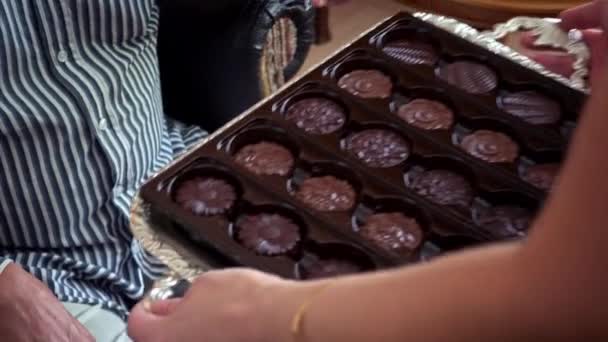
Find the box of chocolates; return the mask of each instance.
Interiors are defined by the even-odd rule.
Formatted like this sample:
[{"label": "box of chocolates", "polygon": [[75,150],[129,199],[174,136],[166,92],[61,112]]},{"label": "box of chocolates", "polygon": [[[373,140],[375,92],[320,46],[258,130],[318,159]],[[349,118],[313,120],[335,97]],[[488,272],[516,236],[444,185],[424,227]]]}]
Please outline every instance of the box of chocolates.
[{"label": "box of chocolates", "polygon": [[585,95],[561,83],[541,75],[403,12],[384,22],[269,99],[232,121],[188,154],[147,182],[140,192],[159,228],[178,237],[183,250],[212,252],[225,266],[247,266],[294,279],[312,279],[381,269],[429,260],[437,255],[493,241],[524,238],[554,180]]}]

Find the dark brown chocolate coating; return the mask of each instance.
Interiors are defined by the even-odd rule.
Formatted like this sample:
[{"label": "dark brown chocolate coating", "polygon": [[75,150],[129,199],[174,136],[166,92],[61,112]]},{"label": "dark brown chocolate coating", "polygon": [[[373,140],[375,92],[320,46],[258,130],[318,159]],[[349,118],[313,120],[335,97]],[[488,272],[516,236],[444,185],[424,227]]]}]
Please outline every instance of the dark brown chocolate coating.
[{"label": "dark brown chocolate coating", "polygon": [[366,239],[386,251],[400,255],[408,255],[422,244],[423,236],[423,232],[421,227],[415,218],[411,218],[401,213],[380,213],[372,215],[367,218],[365,223],[360,229],[359,233]]},{"label": "dark brown chocolate coating", "polygon": [[284,254],[295,248],[297,244],[301,239],[299,227],[292,220],[277,214],[262,213],[261,214],[245,216],[240,219],[237,224],[238,229],[237,234],[238,239],[243,245],[259,254],[270,256]]},{"label": "dark brown chocolate coating", "polygon": [[393,85],[390,77],[379,70],[355,70],[341,77],[338,83],[339,87],[354,95],[362,98],[371,99],[375,98],[380,99],[388,98],[391,94]]},{"label": "dark brown chocolate coating", "polygon": [[482,228],[492,233],[501,238],[510,238],[524,235],[530,225],[532,218],[532,213],[528,210],[520,207],[512,206],[496,206],[498,207],[487,208],[480,211],[476,219],[476,224]]},{"label": "dark brown chocolate coating", "polygon": [[294,165],[294,158],[290,150],[278,144],[270,142],[260,142],[260,143],[248,145],[242,148],[235,154],[234,159],[236,163],[241,165],[253,173],[259,175],[272,175],[285,176],[290,173]]},{"label": "dark brown chocolate coating", "polygon": [[439,60],[439,55],[434,46],[430,43],[414,40],[397,40],[384,45],[383,52],[392,57],[406,64],[427,65],[433,66]]},{"label": "dark brown chocolate coating", "polygon": [[458,61],[453,63],[444,65],[439,69],[439,76],[454,86],[461,88],[463,90],[473,94],[485,94],[491,92],[497,88],[498,82],[498,78],[495,72],[485,65],[479,63],[467,61]]},{"label": "dark brown chocolate coating", "polygon": [[542,190],[550,190],[558,173],[560,168],[560,164],[539,164],[528,167],[522,172],[521,177],[523,180]]},{"label": "dark brown chocolate coating", "polygon": [[317,279],[333,277],[347,275],[357,273],[363,271],[362,267],[355,262],[342,258],[321,258],[315,255],[308,254],[301,260],[299,266],[302,279]]},{"label": "dark brown chocolate coating", "polygon": [[441,102],[420,98],[412,101],[399,107],[397,115],[406,122],[411,125],[426,130],[446,130],[451,128],[454,122],[454,115],[453,111]]},{"label": "dark brown chocolate coating", "polygon": [[475,157],[490,163],[510,163],[515,161],[519,155],[519,148],[518,144],[505,134],[498,132],[487,130],[479,130],[463,138],[460,145],[466,152]]},{"label": "dark brown chocolate coating", "polygon": [[468,207],[473,199],[473,189],[470,183],[462,176],[453,172],[445,170],[429,170],[415,176],[411,184],[412,189],[417,193],[438,204],[444,205]]},{"label": "dark brown chocolate coating", "polygon": [[329,212],[338,211],[346,211],[350,210],[354,207],[356,199],[356,193],[352,186],[346,181],[338,179],[332,176],[324,176],[322,177],[314,177],[304,180],[299,186],[296,196],[297,199],[309,207],[319,211]]},{"label": "dark brown chocolate coating", "polygon": [[351,135],[346,138],[346,150],[356,157],[362,162],[368,166],[376,168],[386,168],[395,166],[405,161],[408,157],[410,153],[409,144],[398,134],[389,130],[377,129],[368,129]]},{"label": "dark brown chocolate coating", "polygon": [[535,91],[522,91],[520,92],[509,93],[502,96],[499,101],[500,107],[507,112],[524,120],[532,124],[537,125],[553,124],[558,123],[562,115],[561,108],[559,103]]},{"label": "dark brown chocolate coating", "polygon": [[175,194],[175,201],[184,208],[190,211],[196,215],[205,216],[218,215],[222,214],[231,209],[237,199],[237,195],[234,187],[222,179],[205,177],[196,177],[185,181],[178,185]]},{"label": "dark brown chocolate coating", "polygon": [[341,105],[329,99],[321,97],[301,99],[289,107],[285,116],[287,120],[293,122],[299,128],[310,134],[323,135],[332,133],[342,128],[346,122],[346,114]]}]

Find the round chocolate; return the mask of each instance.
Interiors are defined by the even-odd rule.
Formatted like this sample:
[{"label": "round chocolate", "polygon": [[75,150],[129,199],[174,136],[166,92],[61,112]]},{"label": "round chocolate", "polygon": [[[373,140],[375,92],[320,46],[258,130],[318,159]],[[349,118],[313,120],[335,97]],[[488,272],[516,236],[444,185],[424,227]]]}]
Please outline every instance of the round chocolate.
[{"label": "round chocolate", "polygon": [[341,77],[338,83],[339,86],[354,95],[363,98],[369,99],[374,98],[383,99],[388,98],[391,94],[393,85],[390,77],[386,75],[382,72],[377,70],[355,70]]},{"label": "round chocolate", "polygon": [[545,190],[550,190],[558,173],[560,168],[560,164],[538,164],[526,168],[522,173],[521,177],[525,181],[540,189]]},{"label": "round chocolate", "polygon": [[307,255],[300,261],[299,266],[302,278],[307,279],[317,279],[333,277],[358,273],[363,271],[362,267],[355,262],[340,258],[321,258],[315,255],[311,255]]},{"label": "round chocolate", "polygon": [[364,224],[360,229],[360,235],[384,250],[401,255],[407,255],[420,246],[423,238],[423,231],[416,219],[408,217],[401,213],[380,213],[369,216]]},{"label": "round chocolate", "polygon": [[439,71],[439,76],[454,86],[461,88],[463,90],[473,94],[482,94],[489,93],[498,87],[498,78],[496,74],[491,68],[479,63],[467,61],[460,61],[442,66]]},{"label": "round chocolate", "polygon": [[409,157],[410,151],[409,144],[398,134],[389,130],[377,129],[368,129],[351,135],[346,138],[345,149],[355,156],[365,164],[371,167],[378,168],[387,168],[395,166],[403,162]]},{"label": "round chocolate", "polygon": [[502,133],[488,130],[479,130],[463,138],[460,145],[466,152],[475,157],[490,163],[510,163],[516,160],[519,154],[519,146],[508,136]]},{"label": "round chocolate", "polygon": [[299,226],[289,219],[277,214],[262,213],[262,214],[244,216],[237,223],[238,228],[237,233],[238,240],[246,247],[262,255],[273,256],[287,253],[293,249],[301,239]]},{"label": "round chocolate", "polygon": [[342,106],[335,102],[329,99],[321,97],[301,99],[289,107],[285,116],[287,120],[295,123],[297,127],[310,134],[323,135],[332,133],[342,128],[346,122],[346,115]]},{"label": "round chocolate", "polygon": [[253,173],[259,175],[271,175],[286,176],[292,169],[294,165],[294,158],[290,150],[278,144],[270,142],[261,142],[256,144],[248,145],[242,148],[236,153],[234,158],[236,163],[241,165]]},{"label": "round chocolate", "polygon": [[356,199],[356,193],[352,186],[346,181],[338,179],[332,176],[325,176],[321,177],[314,177],[304,180],[300,185],[295,197],[303,203],[312,208],[319,211],[329,212],[338,211],[348,211],[354,207]]},{"label": "round chocolate", "polygon": [[499,101],[500,107],[507,112],[524,120],[532,124],[537,125],[556,124],[560,119],[562,114],[561,107],[559,103],[535,91],[522,91],[520,92],[509,93],[502,96]]},{"label": "round chocolate", "polygon": [[461,206],[468,207],[473,199],[473,189],[470,183],[462,176],[453,172],[445,170],[432,170],[425,171],[415,177],[412,182],[411,187],[415,192],[440,205]]},{"label": "round chocolate", "polygon": [[397,115],[406,122],[411,125],[426,130],[446,130],[451,128],[454,122],[454,115],[453,111],[441,102],[420,98],[412,101],[399,107]]},{"label": "round chocolate", "polygon": [[484,209],[479,212],[476,219],[476,224],[482,228],[497,235],[502,238],[508,238],[520,236],[524,236],[532,220],[532,213],[528,210],[520,207],[512,206],[496,206],[496,207]]},{"label": "round chocolate", "polygon": [[193,214],[203,216],[220,215],[231,209],[237,199],[237,195],[233,186],[224,180],[216,178],[204,177],[197,177],[187,180],[178,185],[175,195],[175,201],[184,208],[190,210]]},{"label": "round chocolate", "polygon": [[414,64],[433,65],[439,60],[439,55],[433,45],[426,42],[414,40],[398,40],[387,43],[383,48],[383,52],[392,57],[406,64]]}]

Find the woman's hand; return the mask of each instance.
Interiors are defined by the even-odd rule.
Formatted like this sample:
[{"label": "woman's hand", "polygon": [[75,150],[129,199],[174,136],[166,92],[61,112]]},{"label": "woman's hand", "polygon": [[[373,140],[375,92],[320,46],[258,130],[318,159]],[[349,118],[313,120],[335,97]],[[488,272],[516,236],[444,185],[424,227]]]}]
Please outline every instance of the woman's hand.
[{"label": "woman's hand", "polygon": [[[591,53],[591,58],[589,67],[591,72],[590,81],[592,85],[600,72],[603,70],[606,51],[608,47],[606,40],[605,29],[608,25],[602,17],[608,7],[608,2],[599,0],[575,8],[564,11],[560,16],[562,21],[560,27],[567,32],[573,29],[577,29],[581,31],[584,42],[589,46]],[[525,32],[516,36],[520,38],[519,44],[508,44],[511,45],[517,45],[519,51],[543,65],[549,70],[564,76],[570,77],[574,71],[573,64],[575,60],[573,56],[564,51],[558,51],[544,48],[535,45],[537,37],[530,32]]]},{"label": "woman's hand", "polygon": [[[297,306],[298,296],[293,290],[303,286],[252,270],[236,269],[235,270],[217,271],[206,273],[195,281],[183,299],[152,302],[143,302],[136,306],[130,316],[128,324],[129,336],[137,342],[152,342],[175,341],[186,342],[195,341],[234,342],[252,341],[259,342],[288,340],[289,336],[289,324]],[[283,295],[289,292],[289,296]]]}]

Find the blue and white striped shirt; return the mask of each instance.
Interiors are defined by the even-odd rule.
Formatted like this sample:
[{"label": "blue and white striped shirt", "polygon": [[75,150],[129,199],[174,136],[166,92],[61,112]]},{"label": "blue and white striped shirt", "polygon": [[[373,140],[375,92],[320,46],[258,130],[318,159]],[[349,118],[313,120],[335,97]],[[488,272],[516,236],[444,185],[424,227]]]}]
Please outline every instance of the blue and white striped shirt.
[{"label": "blue and white striped shirt", "polygon": [[173,122],[163,116],[156,48],[159,13],[157,0],[0,0],[0,258],[10,258],[47,284],[62,301],[87,304],[99,304],[124,316],[128,306],[142,295],[145,277],[157,274],[163,268],[140,248],[128,230],[128,213],[132,198],[143,181],[204,135],[202,131]]}]

